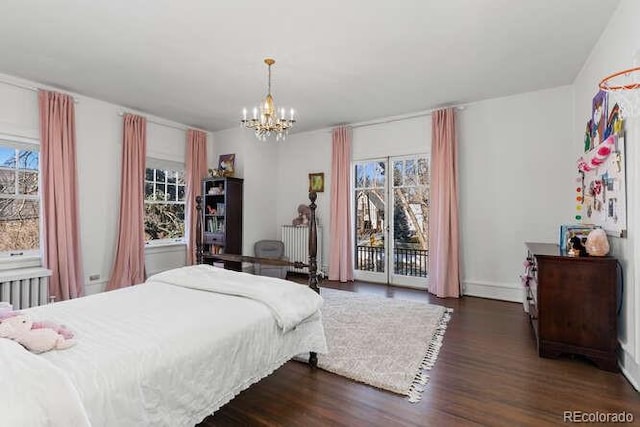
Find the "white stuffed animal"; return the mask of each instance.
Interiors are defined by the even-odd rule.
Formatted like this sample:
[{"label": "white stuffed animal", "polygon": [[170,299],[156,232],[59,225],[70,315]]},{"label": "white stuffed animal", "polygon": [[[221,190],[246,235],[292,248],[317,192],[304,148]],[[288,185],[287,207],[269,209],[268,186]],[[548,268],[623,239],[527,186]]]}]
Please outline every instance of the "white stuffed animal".
[{"label": "white stuffed animal", "polygon": [[51,329],[32,329],[33,322],[26,314],[19,315],[0,320],[0,338],[8,338],[17,342],[22,345],[28,350],[35,353],[40,353],[55,349],[59,350],[66,349],[74,345],[76,341],[64,339],[64,336]]}]

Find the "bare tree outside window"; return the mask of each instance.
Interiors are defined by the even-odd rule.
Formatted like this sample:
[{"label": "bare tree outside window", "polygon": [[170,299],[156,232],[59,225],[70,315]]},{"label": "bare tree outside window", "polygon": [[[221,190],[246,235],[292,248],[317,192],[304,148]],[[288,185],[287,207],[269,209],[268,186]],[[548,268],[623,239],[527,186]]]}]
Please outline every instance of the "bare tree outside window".
[{"label": "bare tree outside window", "polygon": [[20,251],[37,250],[39,246],[39,153],[35,151],[18,149],[0,145],[0,252],[20,253]]},{"label": "bare tree outside window", "polygon": [[145,179],[145,240],[149,242],[154,240],[179,239],[183,238],[185,233],[185,180],[183,171],[178,171],[147,168]]}]

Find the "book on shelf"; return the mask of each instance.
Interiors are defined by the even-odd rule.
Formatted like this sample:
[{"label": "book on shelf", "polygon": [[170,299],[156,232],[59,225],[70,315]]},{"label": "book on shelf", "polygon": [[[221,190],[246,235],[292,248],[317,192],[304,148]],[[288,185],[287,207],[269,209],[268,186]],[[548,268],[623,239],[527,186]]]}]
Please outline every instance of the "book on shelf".
[{"label": "book on shelf", "polygon": [[219,245],[212,245],[210,251],[213,254],[223,254],[224,252],[224,247]]},{"label": "book on shelf", "polygon": [[216,233],[224,233],[225,229],[224,218],[208,218],[206,224],[206,230],[207,232]]}]

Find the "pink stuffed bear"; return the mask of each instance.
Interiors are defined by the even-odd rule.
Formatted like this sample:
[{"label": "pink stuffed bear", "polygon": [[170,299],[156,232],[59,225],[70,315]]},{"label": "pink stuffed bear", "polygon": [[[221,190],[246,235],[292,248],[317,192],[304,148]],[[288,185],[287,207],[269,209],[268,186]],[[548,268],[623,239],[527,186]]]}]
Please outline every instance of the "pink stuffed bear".
[{"label": "pink stuffed bear", "polygon": [[[60,325],[50,321],[34,321],[32,325],[32,329],[51,329],[61,335],[66,339],[72,339],[74,336],[73,332],[64,325]],[[0,323],[5,319],[24,314],[19,311],[5,310],[0,305]]]},{"label": "pink stuffed bear", "polygon": [[8,338],[13,340],[24,346],[26,349],[35,353],[40,353],[55,349],[59,350],[66,349],[74,345],[75,341],[65,339],[65,337],[54,330],[45,328],[41,329],[32,329],[33,322],[27,315],[19,314],[0,320],[0,338]]}]

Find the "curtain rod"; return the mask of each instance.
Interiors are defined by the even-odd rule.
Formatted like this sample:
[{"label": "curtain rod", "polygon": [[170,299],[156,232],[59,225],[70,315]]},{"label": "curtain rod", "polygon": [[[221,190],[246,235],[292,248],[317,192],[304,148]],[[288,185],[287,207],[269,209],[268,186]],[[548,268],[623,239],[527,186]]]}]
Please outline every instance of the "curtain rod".
[{"label": "curtain rod", "polygon": [[132,114],[142,116],[146,118],[147,122],[162,126],[171,128],[179,130],[187,130],[191,129],[196,130],[207,133],[210,131],[194,127],[182,125],[174,125],[157,121],[152,119],[150,119],[143,114],[141,114],[134,112],[122,111],[118,113],[118,116],[124,116],[125,113]]},{"label": "curtain rod", "polygon": [[444,106],[439,108],[435,108],[419,112],[402,115],[394,116],[383,119],[375,120],[364,122],[357,123],[350,125],[345,123],[345,126],[349,126],[353,129],[372,126],[389,123],[411,119],[420,117],[424,117],[432,115],[436,111],[443,109],[451,108],[455,109],[459,111],[463,110],[473,103],[468,103],[466,104],[460,104],[449,106]]},{"label": "curtain rod", "polygon": [[[37,92],[41,89],[44,89],[36,86],[31,86],[11,81],[10,81],[0,78],[0,83],[22,89]],[[73,100],[75,104],[79,103],[78,99],[74,96],[67,93],[64,94],[70,95]],[[50,89],[46,89],[44,90],[48,90]]]}]

